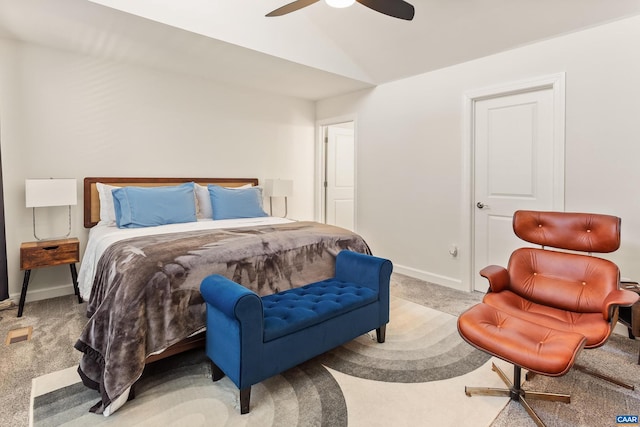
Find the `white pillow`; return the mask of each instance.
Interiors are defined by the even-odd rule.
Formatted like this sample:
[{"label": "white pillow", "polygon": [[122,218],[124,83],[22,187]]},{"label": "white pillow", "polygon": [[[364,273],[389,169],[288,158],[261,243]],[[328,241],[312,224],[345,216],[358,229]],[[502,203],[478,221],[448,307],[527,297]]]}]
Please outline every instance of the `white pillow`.
[{"label": "white pillow", "polygon": [[[210,195],[207,186],[203,186],[196,183],[194,189],[195,189],[196,205],[197,219],[213,219],[213,210]],[[252,184],[247,184],[237,187],[227,187],[225,188],[238,189],[248,188],[252,187]],[[114,216],[114,222],[115,220],[115,214]]]},{"label": "white pillow", "polygon": [[197,218],[200,219],[207,218],[212,219],[212,207],[207,187],[200,185],[196,183],[194,187],[195,196],[196,200],[196,210]]},{"label": "white pillow", "polygon": [[96,185],[98,192],[100,203],[100,222],[109,225],[115,225],[116,219],[112,190],[120,188],[120,187],[103,184],[98,182]]}]

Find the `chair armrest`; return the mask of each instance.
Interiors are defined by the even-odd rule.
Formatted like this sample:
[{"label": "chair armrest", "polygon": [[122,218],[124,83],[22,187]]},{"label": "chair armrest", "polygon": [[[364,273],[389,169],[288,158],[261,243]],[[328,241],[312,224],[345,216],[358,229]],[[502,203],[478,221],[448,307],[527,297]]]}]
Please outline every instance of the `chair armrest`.
[{"label": "chair armrest", "polygon": [[508,271],[503,267],[495,265],[491,265],[482,269],[479,273],[481,276],[486,278],[489,282],[491,292],[500,292],[509,288],[510,283],[510,279]]},{"label": "chair armrest", "polygon": [[240,319],[247,306],[252,306],[255,311],[257,303],[262,314],[262,302],[260,297],[255,293],[247,288],[220,275],[212,275],[205,278],[202,282],[200,287],[200,291],[205,301],[210,305],[228,317],[235,319]]},{"label": "chair armrest", "polygon": [[605,298],[603,310],[603,315],[605,320],[609,320],[612,309],[619,305],[624,307],[631,306],[637,302],[640,298],[640,295],[632,291],[619,289],[613,291]]},{"label": "chair armrest", "polygon": [[390,260],[369,255],[346,250],[339,252],[336,258],[335,275],[335,279],[345,282],[353,283],[371,288],[377,291],[384,288],[388,289],[390,278],[392,271],[392,264]]}]

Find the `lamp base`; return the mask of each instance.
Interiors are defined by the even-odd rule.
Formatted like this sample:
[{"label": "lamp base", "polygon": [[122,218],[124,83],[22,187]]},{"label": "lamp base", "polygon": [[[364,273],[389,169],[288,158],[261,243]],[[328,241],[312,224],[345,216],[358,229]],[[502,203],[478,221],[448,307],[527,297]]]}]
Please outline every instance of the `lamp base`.
[{"label": "lamp base", "polygon": [[[288,213],[287,196],[282,196],[284,197],[285,207],[285,213],[283,217],[284,218],[286,218]],[[269,197],[270,207],[270,216],[273,216],[272,202],[273,196],[271,196]]]},{"label": "lamp base", "polygon": [[68,229],[67,234],[63,236],[51,237],[42,238],[37,235],[36,230],[36,218],[35,207],[32,208],[33,233],[36,240],[40,241],[47,240],[51,240],[64,239],[69,237],[71,233],[71,207],[69,204],[68,209]]}]

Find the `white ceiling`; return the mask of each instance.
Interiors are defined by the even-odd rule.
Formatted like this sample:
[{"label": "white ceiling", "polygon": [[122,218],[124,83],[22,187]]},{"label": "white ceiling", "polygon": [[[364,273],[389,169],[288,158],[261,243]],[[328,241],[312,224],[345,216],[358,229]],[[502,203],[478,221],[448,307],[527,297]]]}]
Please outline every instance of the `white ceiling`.
[{"label": "white ceiling", "polygon": [[413,21],[400,20],[377,13],[357,3],[346,9],[332,9],[322,1],[283,17],[265,18],[265,14],[291,0],[0,0],[0,36],[119,61],[135,63],[213,79],[221,82],[314,100],[341,94],[445,67],[626,17],[640,14],[640,0],[408,0],[415,6],[416,14]]}]

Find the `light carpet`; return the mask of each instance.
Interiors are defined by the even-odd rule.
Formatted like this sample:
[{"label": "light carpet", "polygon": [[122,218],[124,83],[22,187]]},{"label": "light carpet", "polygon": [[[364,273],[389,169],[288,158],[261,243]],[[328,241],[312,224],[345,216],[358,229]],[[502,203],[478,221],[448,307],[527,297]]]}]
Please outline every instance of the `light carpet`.
[{"label": "light carpet", "polygon": [[99,399],[98,393],[82,386],[74,367],[33,379],[31,401],[30,424],[36,426],[70,426],[101,425],[136,426],[180,425],[199,426],[404,426],[427,425],[450,426],[489,426],[508,402],[507,398],[485,397],[468,398],[464,393],[464,386],[470,384],[500,387],[501,381],[491,370],[489,356],[465,344],[456,331],[456,317],[400,298],[392,298],[390,317],[385,344],[377,343],[374,333],[365,335],[338,348],[252,387],[251,413],[239,415],[237,389],[227,377],[213,384],[209,365],[202,349],[157,362],[148,367],[136,388],[136,398],[109,417],[89,413],[88,409]]},{"label": "light carpet", "polygon": [[[618,425],[615,418],[619,415],[631,415],[640,416],[640,367],[637,363],[639,341],[614,333],[606,344],[596,349],[583,349],[577,358],[577,363],[594,371],[603,373],[635,387],[633,391],[582,372],[575,367],[562,377],[535,376],[531,381],[526,381],[523,387],[528,390],[571,394],[570,404],[540,400],[529,400],[531,405],[541,419],[550,427],[610,427]],[[510,427],[516,425],[520,427],[536,427],[519,403],[510,402],[492,424],[492,427]],[[511,367],[504,371],[511,377],[513,368]],[[640,423],[630,424],[637,427]],[[470,385],[483,385],[475,383]]]}]

